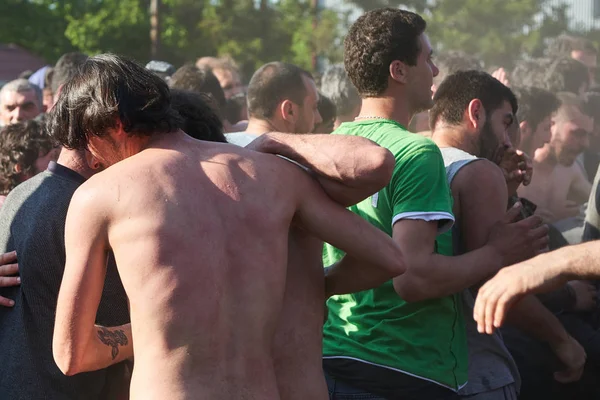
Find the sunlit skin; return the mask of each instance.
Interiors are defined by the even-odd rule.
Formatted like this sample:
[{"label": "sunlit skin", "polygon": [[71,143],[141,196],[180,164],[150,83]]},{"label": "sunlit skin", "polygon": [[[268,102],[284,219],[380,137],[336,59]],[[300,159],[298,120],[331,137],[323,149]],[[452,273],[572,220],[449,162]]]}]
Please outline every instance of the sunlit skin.
[{"label": "sunlit skin", "polygon": [[[552,117],[551,128],[551,140],[542,147],[535,150],[534,163],[534,173],[531,185],[527,187],[521,187],[518,192],[520,196],[532,201],[539,207],[536,213],[543,217],[547,222],[553,222],[578,215],[580,211],[580,205],[587,201],[592,187],[579,167],[574,164],[576,157],[584,151],[589,145],[589,137],[593,130],[593,120],[577,109],[570,113],[559,113]],[[548,129],[546,124],[542,129]]]}]

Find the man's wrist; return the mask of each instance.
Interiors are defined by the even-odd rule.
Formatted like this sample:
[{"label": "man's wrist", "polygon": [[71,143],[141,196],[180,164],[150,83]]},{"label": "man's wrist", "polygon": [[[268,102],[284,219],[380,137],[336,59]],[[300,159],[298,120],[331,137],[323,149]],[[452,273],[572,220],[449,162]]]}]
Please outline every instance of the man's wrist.
[{"label": "man's wrist", "polygon": [[490,274],[496,274],[499,270],[507,265],[505,262],[505,256],[500,249],[496,248],[493,244],[487,244],[483,246],[482,250],[484,250],[486,255],[483,259],[489,260],[488,263],[490,270]]}]

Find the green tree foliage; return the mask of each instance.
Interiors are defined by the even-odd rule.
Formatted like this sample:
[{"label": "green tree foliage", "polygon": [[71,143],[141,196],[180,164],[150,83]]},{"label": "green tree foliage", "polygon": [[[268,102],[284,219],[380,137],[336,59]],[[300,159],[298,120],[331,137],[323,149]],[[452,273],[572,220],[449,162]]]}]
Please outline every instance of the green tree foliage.
[{"label": "green tree foliage", "polygon": [[[159,57],[177,65],[205,56],[229,55],[240,64],[247,78],[262,63],[277,60],[292,62],[310,70],[313,65],[313,55],[326,58],[334,62],[341,58],[341,40],[345,15],[329,10],[322,10],[317,14],[308,0],[162,0],[160,10],[161,45]],[[15,43],[27,48],[53,62],[64,52],[77,50],[90,54],[113,52],[126,55],[145,63],[150,57],[150,29],[149,0],[0,0],[0,41],[10,43]]]},{"label": "green tree foliage", "polygon": [[378,3],[382,5],[403,6],[421,13],[428,22],[427,31],[434,47],[440,50],[461,50],[478,56],[489,66],[499,66],[510,67],[514,61],[526,54],[541,55],[547,39],[568,30],[568,22],[564,7],[546,7],[547,0],[424,0],[420,1],[382,0],[346,0],[360,7],[372,8],[373,4]]}]

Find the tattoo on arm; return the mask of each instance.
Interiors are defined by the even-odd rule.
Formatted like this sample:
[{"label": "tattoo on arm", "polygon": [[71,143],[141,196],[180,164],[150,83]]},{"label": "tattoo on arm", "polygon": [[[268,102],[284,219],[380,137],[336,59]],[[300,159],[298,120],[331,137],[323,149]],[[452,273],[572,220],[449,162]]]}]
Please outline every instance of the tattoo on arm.
[{"label": "tattoo on arm", "polygon": [[116,330],[112,331],[104,327],[100,327],[97,331],[97,335],[100,341],[106,345],[112,347],[112,359],[114,360],[117,356],[119,352],[118,346],[120,345],[123,346],[128,344],[128,339],[123,330]]}]

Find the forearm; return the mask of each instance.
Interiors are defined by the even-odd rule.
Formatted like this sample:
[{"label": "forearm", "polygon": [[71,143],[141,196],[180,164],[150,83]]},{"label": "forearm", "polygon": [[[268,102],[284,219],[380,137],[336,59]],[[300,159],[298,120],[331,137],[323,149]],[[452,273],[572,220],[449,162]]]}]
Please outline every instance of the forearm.
[{"label": "forearm", "polygon": [[523,263],[534,270],[543,272],[546,277],[549,284],[535,289],[536,293],[547,292],[561,286],[571,280],[585,279],[597,279],[600,275],[600,242],[593,241],[577,245],[564,247],[552,252],[542,254]]},{"label": "forearm", "polygon": [[263,152],[281,155],[297,162],[312,170],[328,195],[336,201],[344,205],[355,204],[379,190],[389,183],[395,162],[394,158],[390,152],[367,139],[356,136],[328,135],[294,135],[278,133],[269,133],[261,136],[252,149]]},{"label": "forearm", "polygon": [[378,287],[396,276],[392,272],[378,268],[368,263],[362,262],[350,256],[345,256],[342,260],[326,269],[325,281],[326,293],[327,298],[333,295],[354,293]]},{"label": "forearm", "polygon": [[569,335],[557,317],[551,312],[533,295],[528,295],[518,302],[513,307],[507,315],[507,322],[513,326],[519,329],[533,338],[548,344],[553,348],[557,346],[561,343],[569,339]]},{"label": "forearm", "polygon": [[[476,285],[493,275],[502,267],[501,258],[491,246],[485,246],[460,256],[452,257],[434,254],[418,259],[405,258],[407,272],[403,275],[394,278],[394,286],[398,294],[406,301],[419,301],[447,296]],[[420,265],[413,266],[412,262]]]},{"label": "forearm", "polygon": [[[121,326],[109,328],[95,325],[89,335],[86,346],[79,353],[74,350],[72,359],[69,360],[61,359],[56,360],[59,367],[66,375],[72,375],[84,372],[93,371],[105,368],[133,357],[133,346],[132,339],[131,324],[126,324]],[[73,348],[78,348],[77,344],[73,344]]]}]

